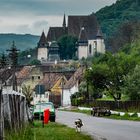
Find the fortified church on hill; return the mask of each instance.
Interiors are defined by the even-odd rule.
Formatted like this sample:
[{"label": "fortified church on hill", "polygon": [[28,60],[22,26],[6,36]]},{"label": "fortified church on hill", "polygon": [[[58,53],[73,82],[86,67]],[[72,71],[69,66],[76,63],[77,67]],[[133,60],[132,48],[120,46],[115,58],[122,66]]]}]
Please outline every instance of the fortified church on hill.
[{"label": "fortified church on hill", "polygon": [[97,53],[105,53],[105,46],[103,36],[98,23],[95,15],[79,16],[68,16],[68,24],[66,27],[66,22],[65,13],[64,16],[63,23],[62,27],[50,27],[48,32],[47,37],[45,35],[43,31],[42,34],[38,43],[38,54],[37,56],[38,60],[45,61],[51,61],[60,60],[59,53],[59,47],[56,41],[61,37],[65,35],[69,35],[76,36],[78,39],[78,46],[77,53],[78,59],[81,59],[83,57],[88,58],[86,57],[94,56],[96,52]]}]

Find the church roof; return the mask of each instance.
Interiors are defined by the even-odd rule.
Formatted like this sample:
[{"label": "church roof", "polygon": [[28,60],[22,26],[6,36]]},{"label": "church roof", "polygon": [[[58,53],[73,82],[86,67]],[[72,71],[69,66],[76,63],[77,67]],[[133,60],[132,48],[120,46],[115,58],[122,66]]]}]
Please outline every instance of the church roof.
[{"label": "church roof", "polygon": [[76,36],[78,37],[81,29],[83,26],[87,35],[88,40],[89,39],[93,39],[96,38],[97,33],[98,29],[98,25],[99,26],[95,15],[90,15],[86,16],[68,16],[68,34],[71,35]]},{"label": "church roof", "polygon": [[65,29],[66,25],[66,20],[65,15],[64,13],[63,25],[62,25]]},{"label": "church roof", "polygon": [[46,39],[44,31],[43,31],[39,41],[39,43],[46,43]]},{"label": "church roof", "polygon": [[96,36],[96,38],[103,38],[103,34],[101,30],[99,28]]},{"label": "church roof", "polygon": [[56,41],[52,41],[52,42],[49,48],[59,48],[59,47]]},{"label": "church roof", "polygon": [[98,38],[100,34],[98,34],[99,24],[98,24],[96,16],[92,14],[93,15],[82,15],[78,16],[80,15],[74,16],[76,15],[72,16],[68,16],[68,27],[65,27],[66,23],[65,14],[64,16],[63,23],[63,27],[50,27],[48,33],[47,37],[47,41],[52,42],[52,41],[56,41],[61,37],[64,35],[68,34],[69,35],[76,36],[78,38],[81,31],[81,28],[85,27],[84,28],[85,31],[84,31],[86,35],[82,35],[84,34],[82,33],[81,39],[82,39],[86,40],[85,39],[89,40],[92,39],[96,39],[97,36]]},{"label": "church roof", "polygon": [[50,27],[48,33],[47,37],[47,41],[51,41],[49,42],[54,41],[56,41],[62,36],[67,34],[67,29],[68,31],[67,27],[63,28],[64,27]]},{"label": "church roof", "polygon": [[46,48],[48,44],[47,43],[47,42],[44,31],[43,31],[39,41],[38,43],[38,47],[40,48],[44,47],[43,48],[45,47]]},{"label": "church roof", "polygon": [[78,40],[79,42],[88,41],[87,35],[85,30],[83,26],[80,31],[79,37]]}]

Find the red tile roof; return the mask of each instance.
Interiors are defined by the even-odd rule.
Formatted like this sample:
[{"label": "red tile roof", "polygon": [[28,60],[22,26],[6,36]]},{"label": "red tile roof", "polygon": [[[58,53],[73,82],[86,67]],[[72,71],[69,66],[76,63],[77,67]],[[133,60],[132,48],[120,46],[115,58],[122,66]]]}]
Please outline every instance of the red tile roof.
[{"label": "red tile roof", "polygon": [[47,72],[49,73],[45,73],[45,75],[43,79],[38,83],[41,84],[45,85],[45,89],[48,90],[50,90],[62,76],[62,74],[60,73],[53,73]]},{"label": "red tile roof", "polygon": [[78,81],[82,79],[83,77],[84,69],[86,69],[82,67],[78,69],[77,70],[74,74],[72,77],[71,75],[71,77],[65,85],[64,87],[65,89],[69,89],[73,87],[77,82]]},{"label": "red tile roof", "polygon": [[26,79],[28,78],[33,68],[33,66],[25,66],[20,70],[22,71],[19,71],[16,75],[17,79],[17,83],[20,84]]}]

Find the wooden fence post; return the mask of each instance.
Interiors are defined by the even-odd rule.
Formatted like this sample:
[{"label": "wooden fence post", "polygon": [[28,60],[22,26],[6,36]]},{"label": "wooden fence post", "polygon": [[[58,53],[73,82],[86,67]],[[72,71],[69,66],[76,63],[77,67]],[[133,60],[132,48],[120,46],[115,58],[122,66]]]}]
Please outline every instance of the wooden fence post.
[{"label": "wooden fence post", "polygon": [[3,113],[3,105],[2,102],[3,104],[2,97],[2,89],[0,89],[0,140],[4,140],[4,126]]}]

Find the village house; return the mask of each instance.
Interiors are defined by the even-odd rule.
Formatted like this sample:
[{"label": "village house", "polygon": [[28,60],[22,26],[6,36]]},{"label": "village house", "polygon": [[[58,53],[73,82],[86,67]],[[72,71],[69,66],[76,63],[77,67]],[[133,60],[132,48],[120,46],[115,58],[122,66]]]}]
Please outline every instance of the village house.
[{"label": "village house", "polygon": [[78,69],[77,70],[66,83],[64,86],[63,91],[63,106],[66,106],[71,105],[71,95],[74,94],[74,93],[79,91],[79,85],[81,82],[83,77],[84,69],[86,68],[81,67]]},{"label": "village house", "polygon": [[49,101],[53,102],[55,105],[59,106],[61,105],[62,95],[61,97],[62,93],[63,87],[67,81],[66,77],[62,74],[64,73],[54,72],[49,72],[45,73],[44,77],[39,83],[39,85],[44,85],[45,87],[45,95],[47,95],[49,99]]}]

